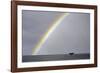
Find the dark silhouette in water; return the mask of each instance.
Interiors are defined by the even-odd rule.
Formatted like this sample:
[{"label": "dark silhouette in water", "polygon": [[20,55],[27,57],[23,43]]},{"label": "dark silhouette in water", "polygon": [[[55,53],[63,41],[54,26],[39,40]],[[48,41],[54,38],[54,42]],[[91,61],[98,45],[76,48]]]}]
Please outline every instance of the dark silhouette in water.
[{"label": "dark silhouette in water", "polygon": [[70,53],[68,54],[70,55],[74,55],[74,53],[72,52]]}]

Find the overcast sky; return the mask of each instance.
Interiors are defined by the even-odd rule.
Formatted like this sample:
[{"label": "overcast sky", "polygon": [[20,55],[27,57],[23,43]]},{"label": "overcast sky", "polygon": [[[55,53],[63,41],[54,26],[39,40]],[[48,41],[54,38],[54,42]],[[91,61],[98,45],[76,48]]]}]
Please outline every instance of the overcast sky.
[{"label": "overcast sky", "polygon": [[[63,19],[61,23],[59,23],[59,24],[52,33],[53,34],[50,34],[48,38],[41,47],[42,48],[39,48],[37,52],[34,53],[34,55],[41,55],[58,54],[67,54],[71,52],[78,53],[89,53],[90,51],[90,14],[86,13],[71,13],[69,12],[67,16]],[[51,26],[55,25],[53,24],[52,24],[57,18],[58,17],[63,14],[65,13],[63,12],[53,12],[39,11],[23,10],[22,13],[22,20],[23,30],[22,28],[23,35],[22,37],[23,55],[32,55],[32,48],[33,50],[40,41]]]}]

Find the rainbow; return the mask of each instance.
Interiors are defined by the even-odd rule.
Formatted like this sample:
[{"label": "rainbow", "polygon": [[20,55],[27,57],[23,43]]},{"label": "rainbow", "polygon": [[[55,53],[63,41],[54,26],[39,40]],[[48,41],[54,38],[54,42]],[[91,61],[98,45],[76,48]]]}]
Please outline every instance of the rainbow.
[{"label": "rainbow", "polygon": [[58,16],[56,20],[52,23],[52,25],[48,30],[40,41],[36,46],[36,47],[32,49],[32,55],[35,55],[45,42],[56,28],[62,21],[68,14],[69,13],[62,13],[62,14]]}]

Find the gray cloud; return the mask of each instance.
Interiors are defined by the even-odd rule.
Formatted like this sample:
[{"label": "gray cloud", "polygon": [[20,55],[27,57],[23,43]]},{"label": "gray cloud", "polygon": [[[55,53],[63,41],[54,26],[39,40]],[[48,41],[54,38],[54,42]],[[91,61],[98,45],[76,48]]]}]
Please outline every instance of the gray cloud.
[{"label": "gray cloud", "polygon": [[[65,18],[54,31],[45,42],[42,46],[36,54],[35,52],[35,55],[39,55],[56,54],[64,54],[72,52],[79,53],[89,53],[90,51],[90,14],[86,13],[69,13],[69,15],[65,17]],[[23,38],[22,36],[23,40],[22,39],[23,47],[23,55],[32,55],[32,50],[37,44],[48,29],[57,17],[58,16],[62,14],[61,12],[49,12],[39,11],[23,10],[22,14],[23,20],[22,18],[23,28]]]}]

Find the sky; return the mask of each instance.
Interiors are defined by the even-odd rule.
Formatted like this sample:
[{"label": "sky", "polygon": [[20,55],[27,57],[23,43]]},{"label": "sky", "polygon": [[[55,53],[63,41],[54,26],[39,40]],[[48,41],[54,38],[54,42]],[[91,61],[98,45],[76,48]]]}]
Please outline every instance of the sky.
[{"label": "sky", "polygon": [[90,51],[90,14],[86,13],[64,12],[59,12],[43,11],[25,10],[23,10],[22,13],[22,41],[23,55],[45,55],[62,54],[67,54],[73,52],[77,54],[84,53],[89,53]]}]

